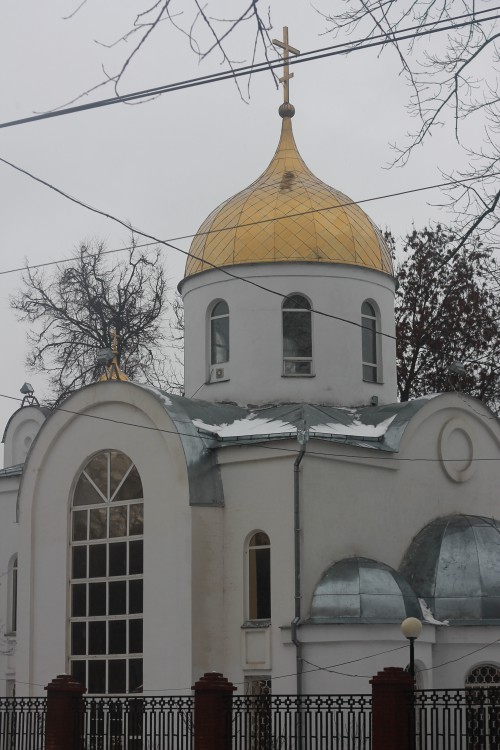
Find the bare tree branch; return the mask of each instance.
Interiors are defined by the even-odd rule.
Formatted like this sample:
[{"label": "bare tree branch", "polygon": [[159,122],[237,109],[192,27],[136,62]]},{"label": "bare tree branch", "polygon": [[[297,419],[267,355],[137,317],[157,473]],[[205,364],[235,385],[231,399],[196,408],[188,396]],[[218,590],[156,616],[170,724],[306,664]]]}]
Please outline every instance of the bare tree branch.
[{"label": "bare tree branch", "polygon": [[[83,243],[75,256],[74,263],[57,268],[50,278],[41,271],[27,268],[23,278],[24,286],[11,300],[11,306],[22,320],[30,324],[28,339],[30,349],[26,362],[32,370],[48,373],[52,401],[57,403],[75,389],[96,380],[102,372],[96,360],[97,350],[111,347],[113,329],[118,337],[118,361],[130,379],[142,378],[160,387],[169,388],[169,373],[178,391],[180,378],[177,369],[177,361],[168,362],[164,348],[170,344],[165,329],[167,287],[159,249],[152,253],[138,252],[133,235],[127,259],[112,267],[106,262],[104,245],[100,243]],[[179,331],[173,345],[178,345],[181,336]]]}]

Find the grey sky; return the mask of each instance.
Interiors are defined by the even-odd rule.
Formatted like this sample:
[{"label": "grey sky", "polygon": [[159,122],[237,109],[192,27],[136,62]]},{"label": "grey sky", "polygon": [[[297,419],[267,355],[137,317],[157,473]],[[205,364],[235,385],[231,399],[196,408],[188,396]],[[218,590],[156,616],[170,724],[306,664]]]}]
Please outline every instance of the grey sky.
[{"label": "grey sky", "polygon": [[[147,232],[166,239],[194,232],[213,207],[257,178],[275,151],[281,123],[276,111],[282,99],[268,72],[252,78],[250,104],[242,103],[234,84],[228,81],[165,95],[143,105],[118,105],[0,131],[0,154],[80,199],[117,216]],[[321,179],[357,200],[442,181],[438,167],[451,169],[458,157],[450,128],[441,128],[404,169],[384,169],[392,155],[388,146],[412,127],[404,106],[408,93],[393,52],[366,51],[295,66],[290,95],[297,112],[293,123],[297,144],[306,163]],[[103,4],[90,0],[72,20],[62,20],[78,3],[6,0],[0,34],[2,122],[62,104],[101,79],[101,62],[111,71],[128,47],[106,50],[92,40],[111,42],[126,30],[134,8],[146,7],[139,2],[108,1]],[[83,238],[103,238],[110,249],[127,243],[127,233],[119,226],[78,207],[0,164],[0,272],[29,263],[38,263],[67,257]],[[166,24],[138,58],[121,90],[125,92],[221,70],[220,58],[215,54],[199,65],[184,36]],[[16,321],[8,306],[8,296],[20,286],[21,274],[0,275],[1,350],[3,354],[0,393],[16,397],[24,380],[30,380],[39,394],[43,393],[43,377],[25,371],[25,326]],[[304,51],[334,43],[332,36],[320,36],[327,24],[306,1],[271,0],[272,36],[281,36],[283,24],[290,26],[290,43]],[[435,218],[447,218],[427,203],[441,200],[437,191],[369,203],[364,207],[377,224],[400,235]],[[173,251],[165,251],[165,262],[173,288],[182,276],[185,258]],[[248,61],[251,50],[245,28],[233,41],[233,56],[240,64]],[[220,17],[247,3],[212,1],[208,7]],[[3,426],[17,404],[0,397],[0,422]],[[324,0],[318,5],[332,12],[336,2]],[[113,95],[110,88],[92,96]],[[189,241],[178,243],[187,250]]]}]

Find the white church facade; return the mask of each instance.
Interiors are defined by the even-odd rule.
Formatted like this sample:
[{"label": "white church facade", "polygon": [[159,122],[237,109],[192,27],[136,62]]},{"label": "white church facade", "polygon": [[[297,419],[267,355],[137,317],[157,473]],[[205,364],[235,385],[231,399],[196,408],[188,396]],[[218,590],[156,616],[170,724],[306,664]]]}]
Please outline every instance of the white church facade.
[{"label": "white church facade", "polygon": [[221,205],[205,220],[194,240],[180,287],[185,307],[185,398],[117,378],[84,387],[51,412],[36,405],[24,406],[12,416],[4,432],[5,468],[0,471],[0,620],[1,624],[0,693],[38,695],[55,675],[70,671],[94,693],[184,694],[203,672],[220,671],[242,690],[270,689],[275,693],[363,693],[371,690],[367,679],[385,666],[406,666],[409,652],[399,624],[409,615],[425,622],[416,646],[418,681],[424,687],[462,687],[466,682],[500,675],[500,431],[496,417],[483,404],[461,393],[436,394],[406,403],[397,403],[393,271],[391,257],[380,233],[360,207],[313,176],[299,154],[292,133],[293,106],[281,106],[282,130],[279,146],[267,170],[250,186]]}]

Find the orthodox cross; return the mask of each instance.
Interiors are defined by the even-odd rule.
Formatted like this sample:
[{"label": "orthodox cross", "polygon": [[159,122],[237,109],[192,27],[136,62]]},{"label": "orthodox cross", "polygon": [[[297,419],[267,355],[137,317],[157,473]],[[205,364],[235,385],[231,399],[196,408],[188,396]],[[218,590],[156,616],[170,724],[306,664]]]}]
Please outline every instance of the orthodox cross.
[{"label": "orthodox cross", "polygon": [[283,41],[275,39],[272,40],[273,45],[283,50],[283,76],[279,78],[280,83],[284,83],[284,103],[289,103],[289,81],[295,74],[289,72],[289,59],[290,53],[294,55],[299,55],[300,51],[288,44],[288,27],[283,27]]}]

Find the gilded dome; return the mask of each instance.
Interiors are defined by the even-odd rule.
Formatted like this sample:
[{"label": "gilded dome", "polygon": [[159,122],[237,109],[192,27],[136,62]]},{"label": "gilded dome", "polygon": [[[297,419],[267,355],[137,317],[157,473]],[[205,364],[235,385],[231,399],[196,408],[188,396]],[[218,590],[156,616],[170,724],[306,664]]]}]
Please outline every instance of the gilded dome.
[{"label": "gilded dome", "polygon": [[291,111],[279,111],[283,118],[281,137],[276,153],[264,173],[248,187],[220,205],[204,221],[192,242],[185,270],[186,277],[211,268],[251,263],[301,261],[351,264],[393,273],[391,256],[380,232],[361,208],[342,193],[328,186],[311,173],[298,152],[292,132]]}]

